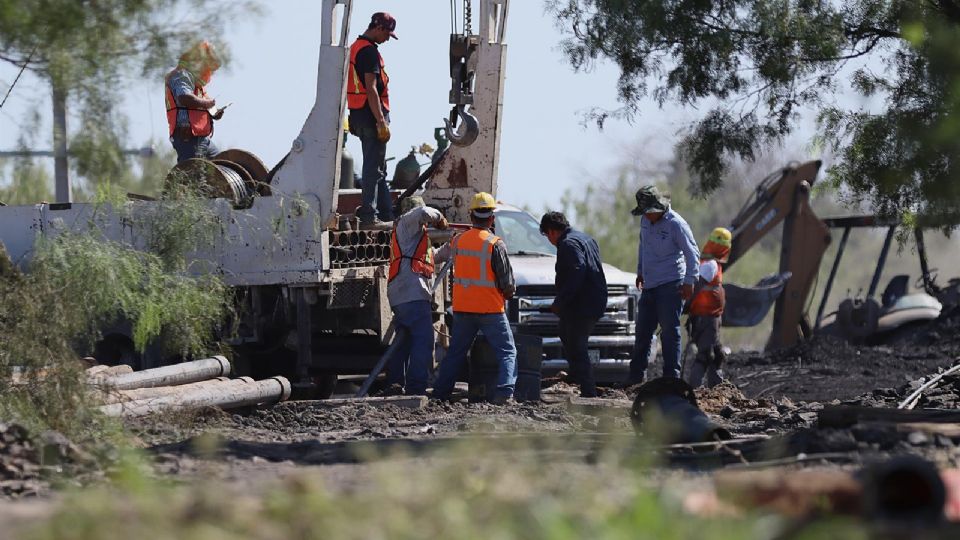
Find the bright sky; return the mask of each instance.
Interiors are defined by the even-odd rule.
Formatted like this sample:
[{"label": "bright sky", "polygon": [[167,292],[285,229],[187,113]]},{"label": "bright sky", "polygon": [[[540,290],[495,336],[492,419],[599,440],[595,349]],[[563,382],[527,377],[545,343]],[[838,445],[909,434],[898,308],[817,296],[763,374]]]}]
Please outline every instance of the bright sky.
[{"label": "bright sky", "polygon": [[[499,199],[538,209],[557,203],[565,189],[581,190],[585,179],[584,171],[602,175],[620,161],[626,148],[641,140],[648,151],[667,156],[677,131],[693,114],[659,111],[653,103],[635,125],[610,121],[602,133],[594,126],[582,127],[582,112],[593,106],[616,108],[617,68],[610,64],[601,64],[589,73],[574,73],[559,49],[560,36],[551,17],[544,14],[543,0],[512,0],[507,32],[508,47],[501,149]],[[256,153],[270,168],[284,156],[300,129],[315,98],[321,0],[270,0],[262,18],[228,27],[226,34],[234,59],[226,72],[217,73],[209,89],[221,104],[234,102],[217,127],[215,139],[220,148],[239,147]],[[365,29],[371,13],[383,9],[397,17],[399,38],[380,48],[391,76],[392,125],[393,137],[388,147],[388,156],[404,157],[412,145],[433,141],[433,128],[441,125],[450,107],[447,101],[449,87],[447,45],[451,25],[448,0],[355,0],[351,39]],[[161,81],[140,81],[127,88],[124,109],[130,117],[130,147],[139,147],[151,138],[167,145]],[[39,101],[43,115],[38,146],[50,148],[49,91],[39,80],[25,75],[0,113],[0,149],[14,148],[26,110]],[[7,64],[0,66],[0,91],[4,92],[17,73]],[[348,148],[359,164],[361,154],[358,141],[351,136]],[[473,25],[478,29],[478,1]],[[392,177],[394,160],[388,168]]]}]

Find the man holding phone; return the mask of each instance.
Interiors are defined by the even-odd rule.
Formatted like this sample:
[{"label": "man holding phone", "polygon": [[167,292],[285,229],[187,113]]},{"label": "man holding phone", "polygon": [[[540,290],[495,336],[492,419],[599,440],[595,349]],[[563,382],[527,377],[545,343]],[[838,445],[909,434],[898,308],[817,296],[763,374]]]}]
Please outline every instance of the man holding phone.
[{"label": "man holding phone", "polygon": [[224,107],[216,109],[216,100],[208,96],[205,89],[213,74],[220,67],[221,62],[213,45],[206,41],[202,41],[183,54],[178,62],[178,66],[165,76],[165,100],[170,140],[177,153],[177,163],[196,157],[209,158],[218,153],[216,146],[212,143],[213,121],[222,118]]}]

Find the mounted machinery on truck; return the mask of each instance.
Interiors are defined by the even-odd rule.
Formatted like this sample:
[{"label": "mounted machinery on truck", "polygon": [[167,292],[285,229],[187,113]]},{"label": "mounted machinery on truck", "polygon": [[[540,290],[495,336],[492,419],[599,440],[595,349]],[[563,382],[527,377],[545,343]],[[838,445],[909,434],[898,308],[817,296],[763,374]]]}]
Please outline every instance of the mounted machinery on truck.
[{"label": "mounted machinery on truck", "polygon": [[[322,0],[316,100],[288,155],[270,171],[250,152],[230,149],[210,161],[192,160],[177,167],[175,177],[203,178],[216,197],[206,203],[219,218],[221,228],[215,244],[192,256],[191,273],[215,273],[235,289],[239,304],[239,333],[233,343],[240,372],[291,372],[300,383],[318,382],[322,393],[330,393],[337,374],[368,372],[392,336],[387,334],[391,315],[386,294],[386,264],[389,258],[389,232],[358,230],[353,214],[360,201],[360,190],[339,188],[348,57],[348,34],[353,0]],[[429,188],[423,195],[429,204],[443,210],[451,221],[466,221],[466,202],[478,191],[496,193],[506,45],[504,41],[510,0],[479,0],[478,33],[473,33],[473,11],[465,7],[463,31],[450,36],[451,102],[454,108],[447,120],[447,136],[453,144],[428,171]],[[93,222],[106,237],[143,249],[146,240],[124,221],[120,209],[68,201],[0,208],[0,238],[15,263],[25,268],[37,238],[80,229]],[[154,354],[138,355],[121,325],[104,333],[98,352],[114,356],[103,360],[135,362],[141,367],[153,367],[167,360]],[[137,214],[158,202],[132,199],[125,211]],[[441,311],[445,306],[444,298],[437,298]]]}]

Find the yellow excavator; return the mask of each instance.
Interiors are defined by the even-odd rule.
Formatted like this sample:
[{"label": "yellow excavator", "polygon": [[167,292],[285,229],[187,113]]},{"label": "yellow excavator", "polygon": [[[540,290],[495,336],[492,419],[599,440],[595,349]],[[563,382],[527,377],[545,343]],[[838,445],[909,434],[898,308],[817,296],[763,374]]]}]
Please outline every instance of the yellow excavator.
[{"label": "yellow excavator", "polygon": [[[731,328],[759,325],[774,304],[773,328],[766,346],[768,350],[791,346],[816,334],[835,335],[854,342],[880,343],[897,339],[936,318],[946,309],[954,309],[960,302],[960,279],[953,279],[943,288],[935,284],[935,275],[927,263],[922,228],[914,229],[922,276],[917,284],[925,292],[908,294],[909,277],[905,275],[894,276],[879,298],[875,298],[881,276],[898,223],[883,220],[871,215],[850,216],[820,219],[810,205],[810,194],[822,163],[816,160],[800,164],[792,164],[770,175],[759,183],[754,193],[732,221],[730,227],[733,234],[731,254],[723,269],[730,268],[761,239],[778,225],[783,224],[779,269],[777,274],[763,278],[754,288],[725,284],[727,303],[722,324]],[[886,227],[887,233],[866,297],[844,299],[835,312],[825,314],[825,309],[851,230],[865,227]],[[843,233],[814,321],[810,320],[807,310],[823,257],[831,242],[831,229],[842,229]]]}]

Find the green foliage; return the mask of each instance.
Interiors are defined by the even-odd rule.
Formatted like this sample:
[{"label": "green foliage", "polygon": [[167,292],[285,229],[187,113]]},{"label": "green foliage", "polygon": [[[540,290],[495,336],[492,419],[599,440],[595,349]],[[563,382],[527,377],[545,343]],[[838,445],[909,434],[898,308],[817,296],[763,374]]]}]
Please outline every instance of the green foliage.
[{"label": "green foliage", "polygon": [[[116,96],[131,77],[150,77],[157,81],[157,96],[162,90],[162,73],[176,65],[178,57],[199,39],[206,39],[220,44],[225,25],[242,17],[258,15],[260,9],[257,0],[234,0],[227,2],[212,0],[102,0],[95,2],[79,2],[75,0],[0,0],[0,61],[23,67],[66,95],[68,108],[79,121],[70,137],[71,164],[78,174],[93,181],[121,183],[130,159],[121,153],[126,141],[126,118],[117,109]],[[221,43],[217,49],[226,65],[229,53]],[[37,126],[29,125],[24,130],[33,131]]]},{"label": "green foliage", "polygon": [[[217,275],[188,276],[185,254],[209,242],[218,222],[207,201],[186,197],[179,201],[158,203],[145,210],[143,204],[124,202],[121,207],[98,206],[87,228],[52,232],[37,239],[27,273],[21,274],[11,266],[0,267],[0,418],[15,418],[31,426],[85,436],[101,426],[88,401],[87,389],[77,356],[91,350],[102,328],[121,321],[130,322],[134,345],[140,352],[161,336],[165,353],[189,358],[218,348],[213,337],[226,318],[231,304],[231,293]],[[98,226],[100,214],[112,211],[125,216],[125,224],[146,241],[147,252],[110,240]],[[163,234],[178,236],[171,242],[160,241]],[[14,372],[23,384],[15,384]]]},{"label": "green foliage", "polygon": [[148,479],[136,466],[124,466],[115,488],[91,490],[68,497],[59,511],[50,519],[19,536],[30,540],[60,539],[147,538],[354,539],[387,538],[530,539],[571,540],[585,538],[636,539],[725,539],[764,538],[787,534],[792,538],[866,538],[864,528],[847,520],[824,518],[805,525],[746,512],[743,516],[706,518],[686,513],[680,507],[681,492],[701,488],[684,480],[665,480],[659,488],[647,468],[626,466],[602,458],[600,463],[589,465],[565,464],[559,475],[554,461],[530,458],[530,448],[500,447],[475,443],[461,445],[428,461],[399,456],[365,465],[360,479],[345,489],[326,484],[318,470],[300,470],[268,486],[254,482],[241,488],[204,481],[178,487]]},{"label": "green foliage", "polygon": [[[870,202],[879,212],[893,216],[912,210],[948,226],[960,220],[960,181],[956,166],[960,158],[960,11],[953,2],[870,1],[826,2],[763,0],[712,2],[681,0],[548,0],[546,4],[567,36],[561,45],[575,69],[589,69],[596,60],[611,59],[622,70],[618,85],[621,110],[594,110],[591,116],[601,126],[610,116],[634,118],[646,98],[706,108],[703,118],[690,126],[679,147],[702,192],[717,190],[737,159],[754,160],[759,149],[782,141],[798,127],[801,111],[815,111],[820,117],[820,141],[839,155],[839,162],[829,170],[835,184],[847,186],[851,200]],[[871,100],[836,99],[852,93]]]}]

